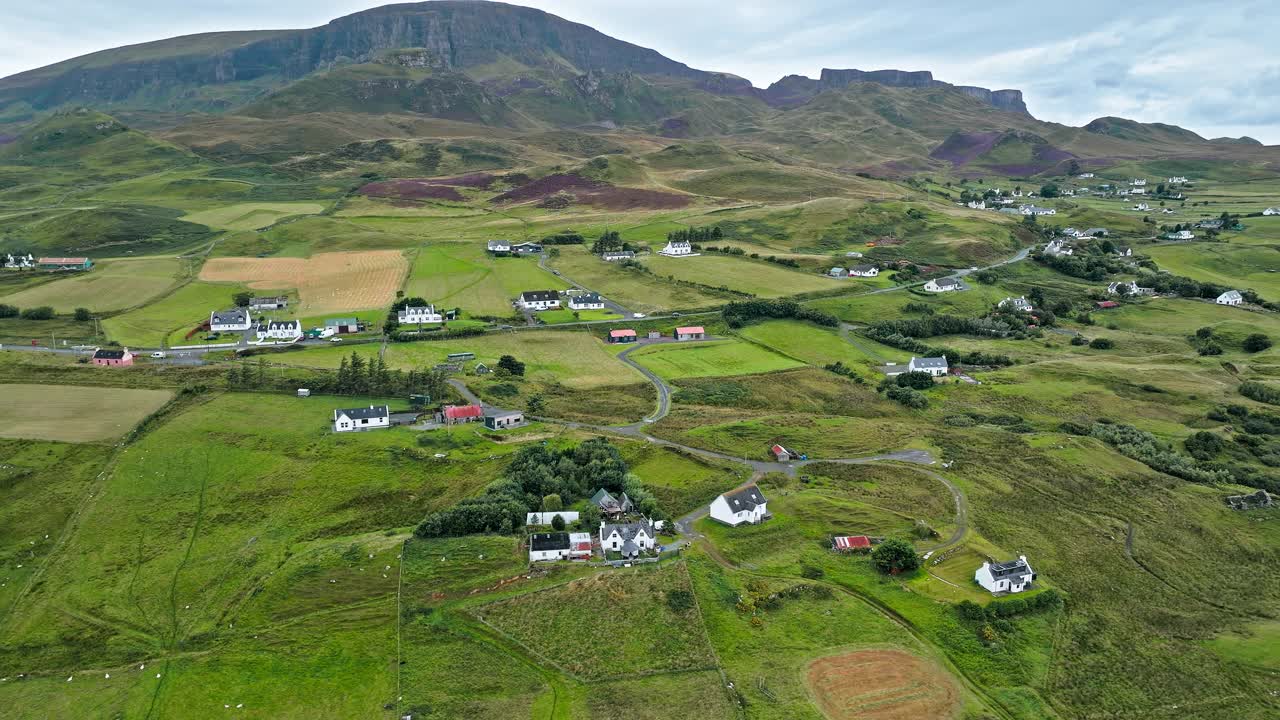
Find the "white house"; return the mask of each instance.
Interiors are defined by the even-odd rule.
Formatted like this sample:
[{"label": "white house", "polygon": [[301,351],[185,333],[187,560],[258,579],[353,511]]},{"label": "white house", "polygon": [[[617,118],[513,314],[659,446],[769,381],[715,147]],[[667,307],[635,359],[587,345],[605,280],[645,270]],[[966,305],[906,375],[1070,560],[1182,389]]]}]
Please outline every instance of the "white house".
[{"label": "white house", "polygon": [[937,293],[944,292],[957,291],[963,288],[961,281],[956,278],[943,278],[930,280],[923,286],[924,291]]},{"label": "white house", "polygon": [[600,254],[601,259],[607,262],[612,262],[633,259],[636,254],[632,251],[607,251]]},{"label": "white house", "polygon": [[1079,178],[1084,179],[1091,179],[1095,177],[1095,174],[1091,172],[1086,172],[1078,175]]},{"label": "white house", "polygon": [[1280,215],[1280,207],[1269,207],[1264,210],[1262,214],[1265,216],[1275,216]]},{"label": "white house", "polygon": [[1028,216],[1051,216],[1056,215],[1056,209],[1032,205],[1024,205],[1020,207],[1021,214]]},{"label": "white house", "polygon": [[512,246],[510,242],[505,240],[492,240],[487,242],[487,251],[494,253],[509,253]]},{"label": "white house", "polygon": [[1147,179],[1133,179],[1130,184],[1135,187],[1141,187],[1147,184]]},{"label": "white house", "polygon": [[242,331],[247,330],[253,325],[249,312],[243,309],[233,309],[211,313],[210,319],[210,331],[217,332]]},{"label": "white house", "polygon": [[303,327],[299,319],[277,321],[273,320],[266,323],[261,323],[257,326],[256,335],[259,340],[284,340],[293,341],[303,336]]},{"label": "white house", "polygon": [[570,295],[568,299],[568,307],[572,310],[596,310],[605,308],[604,302],[598,294],[593,292],[585,292],[573,295]]},{"label": "white house", "polygon": [[558,291],[554,290],[540,290],[538,291],[526,291],[521,294],[517,303],[520,307],[526,310],[537,311],[560,308],[561,302]]},{"label": "white house", "polygon": [[1146,203],[1140,203],[1132,207],[1133,211],[1143,212],[1150,211],[1150,205]]},{"label": "white house", "polygon": [[999,563],[992,563],[986,560],[975,574],[975,580],[985,589],[994,594],[1001,593],[1015,593],[1024,591],[1035,581],[1035,574],[1024,555],[1015,560]]},{"label": "white house", "polygon": [[1229,290],[1218,296],[1215,302],[1220,305],[1240,306],[1243,302],[1243,298],[1241,292],[1234,290]]},{"label": "white house", "polygon": [[1189,230],[1180,230],[1180,231],[1168,233],[1164,236],[1168,239],[1173,240],[1193,240],[1196,236]]},{"label": "white house", "polygon": [[527,513],[526,518],[526,525],[531,526],[536,526],[551,525],[554,517],[559,516],[567,523],[577,522],[580,517],[580,513],[576,511],[555,511],[553,512],[535,512]]},{"label": "white house", "polygon": [[1184,184],[1189,182],[1188,178],[1181,176],[1176,176],[1167,178],[1167,184]]},{"label": "white house", "polygon": [[653,522],[645,518],[637,522],[614,524],[601,522],[599,534],[601,547],[606,551],[620,552],[624,557],[634,557],[643,551],[652,551],[656,546],[656,528]]},{"label": "white house", "polygon": [[1146,195],[1146,188],[1134,188],[1130,191],[1132,195]]},{"label": "white house", "polygon": [[1123,293],[1129,296],[1136,296],[1153,295],[1155,292],[1154,288],[1141,287],[1133,280],[1128,282],[1114,282],[1110,283],[1107,289],[1108,294],[1117,295]]},{"label": "white house", "polygon": [[731,526],[736,526],[746,523],[757,524],[768,518],[767,501],[755,484],[751,484],[737,490],[719,496],[710,504],[710,517]]},{"label": "white house", "polygon": [[1044,252],[1049,255],[1060,256],[1069,256],[1074,254],[1074,249],[1066,244],[1064,240],[1060,239],[1054,239],[1047,244]]},{"label": "white house", "polygon": [[696,255],[692,250],[691,243],[687,241],[670,240],[664,248],[658,254],[671,257],[679,257]]},{"label": "white house", "polygon": [[918,358],[913,356],[909,362],[907,368],[907,372],[923,372],[935,377],[947,376],[949,370],[947,358],[945,356],[932,358]]},{"label": "white house", "polygon": [[409,325],[432,324],[440,324],[444,322],[444,316],[434,306],[430,304],[424,307],[407,307],[397,312],[397,319],[400,324]]},{"label": "white house", "polygon": [[546,561],[588,559],[591,555],[591,535],[587,533],[554,532],[531,534],[529,544],[529,562]]},{"label": "white house", "polygon": [[967,203],[967,207],[971,209],[980,210],[986,209],[986,205],[985,201],[981,200],[975,200]]},{"label": "white house", "polygon": [[1132,248],[1128,246],[1117,246],[1114,251],[1115,254],[1121,257],[1131,257],[1133,253]]},{"label": "white house", "polygon": [[866,277],[877,277],[880,271],[877,266],[868,264],[853,266],[849,270],[849,276]]},{"label": "white house", "polygon": [[390,415],[388,405],[379,405],[366,408],[344,409],[336,409],[334,413],[333,424],[335,432],[350,432],[386,428],[390,426]]},{"label": "white house", "polygon": [[1014,297],[1007,297],[998,303],[998,307],[1003,308],[1008,308],[1019,311],[1026,312],[1030,312],[1034,309],[1031,303],[1024,297],[1012,298]]},{"label": "white house", "polygon": [[35,257],[29,254],[24,256],[20,254],[16,256],[12,254],[7,254],[4,264],[4,268],[15,269],[23,269],[35,267],[36,262]]}]

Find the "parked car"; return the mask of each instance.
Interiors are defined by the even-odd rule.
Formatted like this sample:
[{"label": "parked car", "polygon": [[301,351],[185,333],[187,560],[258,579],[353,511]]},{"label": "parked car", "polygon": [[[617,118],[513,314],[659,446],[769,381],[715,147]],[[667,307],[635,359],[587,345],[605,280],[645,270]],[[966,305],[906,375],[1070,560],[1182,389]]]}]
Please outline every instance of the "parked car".
[{"label": "parked car", "polygon": [[643,313],[633,313],[633,318],[644,318],[647,316]]},{"label": "parked car", "polygon": [[156,351],[151,353],[150,357],[154,359],[162,359],[166,357],[165,352],[161,351]]},{"label": "parked car", "polygon": [[332,343],[338,343],[343,341],[343,338],[339,337],[333,337],[328,340]]}]

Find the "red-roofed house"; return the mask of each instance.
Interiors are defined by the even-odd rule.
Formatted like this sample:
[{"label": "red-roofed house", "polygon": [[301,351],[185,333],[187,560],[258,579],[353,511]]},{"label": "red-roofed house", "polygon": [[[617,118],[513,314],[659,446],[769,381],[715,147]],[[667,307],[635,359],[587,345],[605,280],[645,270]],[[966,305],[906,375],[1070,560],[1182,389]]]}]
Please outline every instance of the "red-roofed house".
[{"label": "red-roofed house", "polygon": [[833,538],[833,550],[845,552],[868,549],[872,546],[870,540],[867,536],[860,535],[858,536],[838,536]]},{"label": "red-roofed house", "polygon": [[677,341],[698,340],[703,340],[706,336],[705,329],[701,326],[689,326],[685,327],[679,327],[675,329],[675,338]]},{"label": "red-roofed house", "polygon": [[483,420],[484,416],[483,408],[479,405],[451,406],[444,406],[441,414],[443,423],[447,425],[452,425],[473,422],[478,422]]},{"label": "red-roofed house", "polygon": [[39,267],[44,269],[67,270],[78,270],[82,271],[91,269],[93,265],[92,261],[88,258],[84,257],[43,257],[38,259],[37,263]]},{"label": "red-roofed house", "polygon": [[1102,301],[1095,303],[1098,309],[1110,309],[1114,308],[1119,307],[1119,302],[1111,301]]},{"label": "red-roofed house", "polygon": [[608,341],[610,343],[632,343],[637,341],[637,334],[635,330],[631,329],[610,330]]},{"label": "red-roofed house", "polygon": [[791,460],[794,454],[779,444],[776,444],[771,447],[771,452],[779,462],[787,462]]}]

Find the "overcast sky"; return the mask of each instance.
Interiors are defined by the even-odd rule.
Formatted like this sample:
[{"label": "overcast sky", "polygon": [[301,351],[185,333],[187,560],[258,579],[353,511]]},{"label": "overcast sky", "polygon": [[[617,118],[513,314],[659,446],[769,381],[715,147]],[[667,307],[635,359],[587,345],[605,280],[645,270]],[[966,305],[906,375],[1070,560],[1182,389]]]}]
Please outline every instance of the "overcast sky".
[{"label": "overcast sky", "polygon": [[[1104,114],[1184,126],[1208,137],[1249,135],[1269,144],[1280,144],[1280,53],[1276,49],[1276,31],[1280,26],[1280,5],[1271,0],[1222,0],[1196,3],[1098,0],[1004,4],[960,3],[953,0],[917,0],[909,4],[844,0],[530,0],[524,2],[702,69],[735,73],[762,87],[787,74],[817,75],[821,68],[932,70],[936,78],[957,84],[1022,89],[1031,112],[1042,119],[1079,126]],[[0,77],[101,49],[186,34],[219,30],[312,27],[346,14],[386,3],[363,0],[49,0],[25,4],[13,0],[0,25]]]}]

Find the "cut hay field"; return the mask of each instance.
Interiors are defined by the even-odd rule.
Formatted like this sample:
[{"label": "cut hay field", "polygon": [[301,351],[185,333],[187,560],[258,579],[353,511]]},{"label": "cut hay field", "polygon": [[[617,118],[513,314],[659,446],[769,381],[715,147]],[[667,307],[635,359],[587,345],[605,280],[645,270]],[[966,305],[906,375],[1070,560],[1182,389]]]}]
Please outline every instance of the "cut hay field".
[{"label": "cut hay field", "polygon": [[[71,442],[99,442],[115,439],[130,431],[142,420],[168,402],[172,395],[169,391],[55,385],[10,384],[0,386],[0,416],[10,418],[0,428],[0,437]],[[101,372],[122,372],[115,369],[103,368]]]},{"label": "cut hay field", "polygon": [[208,319],[211,312],[234,307],[233,295],[248,290],[244,285],[190,282],[155,302],[102,321],[102,327],[109,338],[124,345],[150,347],[182,344],[185,333]]},{"label": "cut hay field", "polygon": [[92,271],[44,283],[0,298],[5,303],[22,308],[50,306],[58,313],[69,313],[82,306],[96,312],[115,311],[144,304],[169,288],[178,280],[180,261],[170,256],[104,260],[96,263]]},{"label": "cut hay field", "polygon": [[219,229],[232,230],[258,230],[269,226],[285,218],[306,215],[313,215],[324,211],[324,206],[318,203],[296,202],[283,202],[279,203],[239,203],[193,213],[184,216],[184,220]]},{"label": "cut hay field", "polygon": [[674,258],[653,254],[639,260],[660,278],[668,277],[715,287],[720,287],[761,297],[778,297],[818,291],[825,291],[852,287],[855,282],[837,280],[826,276],[787,269],[774,264],[715,254],[692,257]]},{"label": "cut hay field", "polygon": [[405,289],[407,297],[420,297],[448,308],[459,307],[468,315],[507,317],[514,315],[512,300],[522,292],[529,290],[565,290],[570,284],[538,267],[537,259],[532,257],[494,257],[487,253],[483,243],[465,243],[433,244],[422,248],[415,259]]},{"label": "cut hay field", "polygon": [[373,250],[361,252],[320,253],[307,258],[213,258],[206,262],[200,273],[200,279],[209,282],[227,282],[242,283],[255,290],[276,291],[296,289],[300,300],[297,312],[308,316],[390,306],[408,269],[408,264],[401,252],[393,250]]},{"label": "cut hay field", "polygon": [[940,668],[918,656],[901,650],[869,649],[824,657],[814,661],[807,670],[806,681],[824,715],[830,720],[916,720],[922,718],[941,720],[957,717],[961,708],[960,691],[954,680]]},{"label": "cut hay field", "polygon": [[643,347],[631,353],[629,357],[666,379],[745,375],[801,367],[803,363],[759,346],[737,340],[684,343],[665,343]]}]

